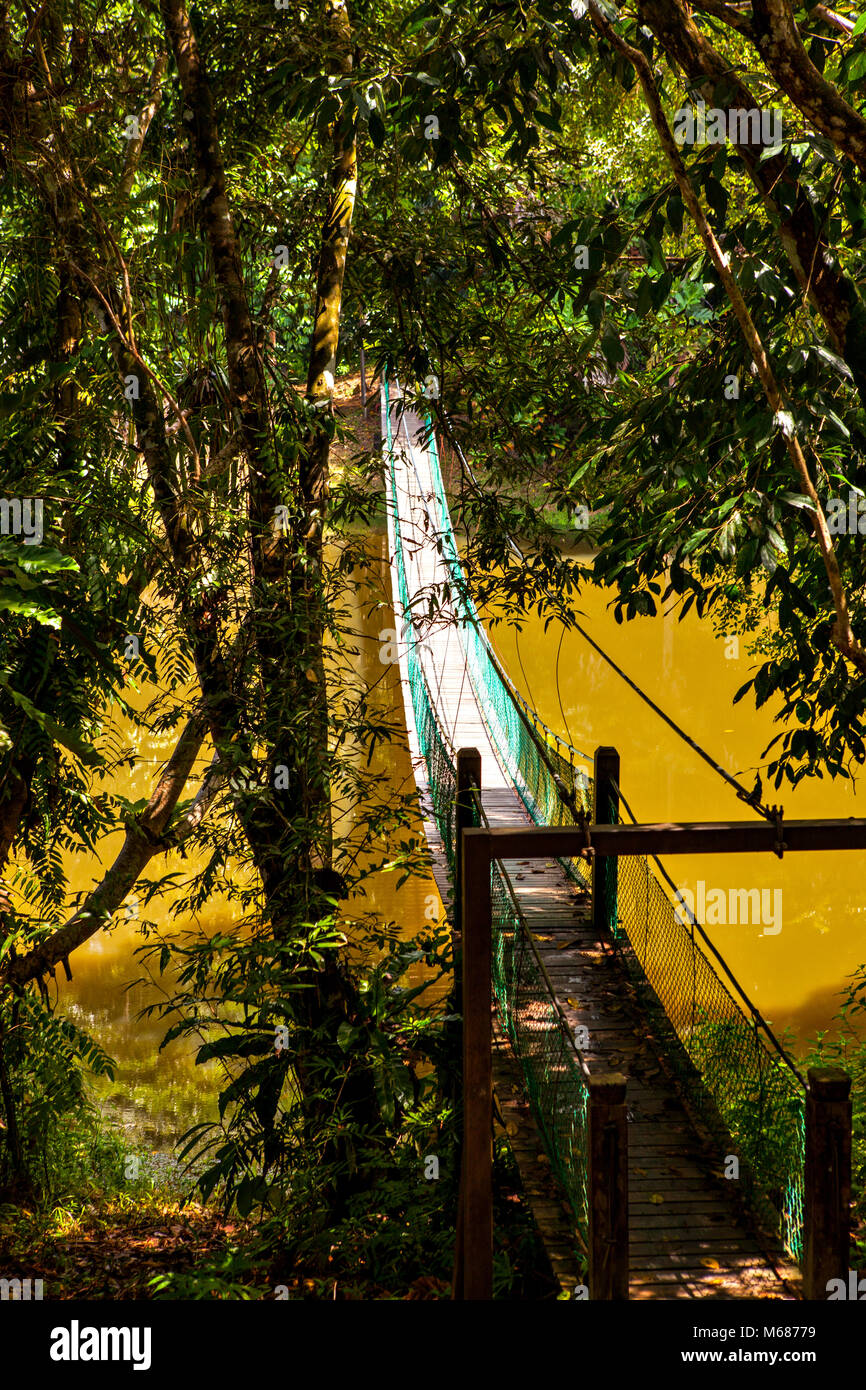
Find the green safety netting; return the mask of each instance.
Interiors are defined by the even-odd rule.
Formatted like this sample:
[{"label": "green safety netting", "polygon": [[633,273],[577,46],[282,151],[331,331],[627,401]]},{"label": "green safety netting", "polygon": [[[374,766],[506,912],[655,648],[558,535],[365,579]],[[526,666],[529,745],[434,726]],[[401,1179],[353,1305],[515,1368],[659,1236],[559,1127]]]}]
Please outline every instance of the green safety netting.
[{"label": "green safety netting", "polygon": [[[587,1089],[584,1067],[568,1024],[559,1009],[530,932],[503,866],[494,862],[491,872],[492,937],[492,985],[502,1024],[522,1068],[532,1106],[555,1174],[572,1207],[580,1242],[585,1250],[587,1235]],[[395,556],[400,605],[403,612],[409,682],[417,739],[424,761],[431,804],[453,877],[455,838],[456,755],[445,732],[438,726],[435,703],[416,650],[418,641],[407,618],[411,611],[402,545],[396,484],[393,468],[389,468],[389,490],[395,537]],[[394,445],[387,382],[385,383],[386,429],[389,456]],[[484,821],[483,806],[476,799],[474,821],[479,825]],[[532,758],[523,753],[523,770],[532,771]],[[528,796],[531,778],[523,782]]]},{"label": "green safety netting", "polygon": [[497,860],[492,867],[491,894],[493,930],[492,985],[502,1024],[520,1065],[530,1100],[555,1176],[571,1204],[581,1252],[585,1254],[588,1237],[588,1099],[587,1068],[578,1051],[570,1027],[561,1012],[543,964],[503,866]]},{"label": "green safety netting", "polygon": [[[396,488],[393,468],[389,468],[390,498],[395,536],[396,563],[400,606],[402,610],[407,650],[408,675],[418,744],[425,763],[428,786],[434,814],[452,871],[454,866],[455,837],[456,759],[445,734],[441,731],[417,649],[417,644],[410,618],[412,610],[406,575]],[[388,386],[385,382],[387,444],[390,458],[393,444]]]},{"label": "green safety netting", "polygon": [[[702,948],[700,924],[682,919],[645,856],[625,856],[606,863],[601,884],[610,928],[638,985],[687,1098],[726,1155],[739,1158],[741,1189],[764,1224],[773,1229],[792,1258],[802,1258],[805,1089],[801,1079],[747,999],[745,1012]],[[579,1233],[585,1243],[587,1216],[587,1070],[559,1006],[504,868],[494,863],[491,880],[494,939],[493,989],[502,1021],[517,1056],[553,1167],[572,1204]],[[436,514],[435,539],[448,565],[450,600],[458,623],[473,691],[497,756],[535,824],[574,825],[592,810],[592,781],[586,770],[589,758],[554,735],[517,693],[497,660],[479,619],[456,547],[430,418],[424,442],[429,451]],[[434,811],[453,873],[456,776],[455,753],[439,725],[422,666],[410,640],[408,658],[412,705]],[[396,565],[402,610],[411,613],[400,534],[394,472],[388,469],[396,538]],[[587,861],[578,857],[563,864],[567,871],[584,888],[591,878]],[[384,387],[389,457],[393,444],[387,380]]]},{"label": "green safety netting", "polygon": [[644,986],[643,999],[686,1096],[711,1133],[722,1157],[732,1154],[739,1159],[739,1190],[793,1259],[802,1258],[805,1142],[805,1087],[787,1058],[777,1049],[758,1011],[747,1015],[702,946],[700,926],[683,907],[675,908],[646,857],[624,856],[616,860],[616,933],[628,942],[623,954],[639,986]]}]

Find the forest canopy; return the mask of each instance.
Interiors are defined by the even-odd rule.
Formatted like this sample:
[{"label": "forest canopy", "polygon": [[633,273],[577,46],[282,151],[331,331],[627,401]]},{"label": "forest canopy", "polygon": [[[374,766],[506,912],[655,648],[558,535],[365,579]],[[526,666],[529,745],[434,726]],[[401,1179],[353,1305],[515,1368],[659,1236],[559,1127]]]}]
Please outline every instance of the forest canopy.
[{"label": "forest canopy", "polygon": [[[178,910],[201,912],[221,894],[232,901],[237,932],[144,942],[145,958],[178,979],[165,1026],[226,1068],[219,1124],[189,1137],[203,1196],[272,1209],[289,1178],[310,1190],[320,1239],[402,1154],[456,1141],[457,1052],[450,944],[443,924],[363,922],[363,950],[346,929],[346,903],[373,871],[418,872],[414,798],[384,792],[377,759],[402,732],[378,705],[352,616],[368,578],[369,534],[384,517],[382,442],[345,424],[334,391],[364,349],[370,380],[388,372],[428,406],[452,465],[452,508],[477,602],[570,625],[584,585],[611,585],[617,622],[672,608],[755,638],[756,670],[736,697],[777,706],[780,728],[763,771],[776,788],[813,776],[850,777],[864,757],[866,525],[866,202],[866,16],[782,0],[641,0],[632,8],[601,0],[238,0],[231,7],[206,0],[0,2],[0,1004],[0,1186],[17,1200],[40,1186],[39,1159],[83,1096],[83,1072],[110,1069],[108,1055],[49,998],[84,943],[110,928],[133,893],[146,905],[181,887]],[[117,732],[120,712],[142,735],[173,739],[143,801],[118,790],[137,753]],[[417,1219],[428,1261],[446,1267],[451,1229],[432,1202]],[[69,856],[94,859],[92,891],[71,891]],[[185,877],[184,854],[202,851],[205,869]],[[421,962],[427,986],[406,982]]]}]

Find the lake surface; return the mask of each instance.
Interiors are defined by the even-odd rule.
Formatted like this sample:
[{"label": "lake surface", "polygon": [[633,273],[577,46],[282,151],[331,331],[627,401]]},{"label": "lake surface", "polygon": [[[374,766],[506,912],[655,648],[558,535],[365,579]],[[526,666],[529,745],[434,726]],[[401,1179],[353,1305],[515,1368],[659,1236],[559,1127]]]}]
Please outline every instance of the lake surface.
[{"label": "lake surface", "polygon": [[[838,1008],[838,993],[848,975],[866,959],[864,892],[857,875],[862,855],[850,852],[749,855],[675,856],[665,862],[674,883],[696,895],[720,888],[730,903],[730,890],[763,890],[762,913],[755,924],[703,924],[747,993],[773,1023],[809,1031],[827,1026]],[[494,642],[514,683],[552,730],[591,755],[598,745],[614,745],[621,756],[621,788],[638,821],[750,820],[755,814],[626,684],[578,634],[553,625],[546,632],[536,616],[519,632],[500,624],[494,627]],[[751,693],[734,706],[732,698],[756,665],[741,637],[737,656],[732,642],[715,637],[709,624],[689,614],[681,624],[675,617],[642,617],[617,625],[606,592],[587,587],[580,600],[581,625],[621,668],[728,772],[752,789],[763,749],[782,728],[773,722],[771,705],[755,710]],[[827,779],[763,787],[763,803],[782,802],[786,820],[864,816],[864,792],[846,779]]]},{"label": "lake surface", "polygon": [[[762,889],[775,909],[771,932],[767,920],[706,927],[747,993],[774,1025],[809,1033],[831,1023],[845,979],[865,958],[863,897],[857,876],[857,853],[794,855],[676,857],[666,864],[677,885],[694,892]],[[749,808],[654,714],[576,633],[545,625],[535,614],[520,629],[494,623],[492,638],[515,684],[551,728],[591,756],[598,744],[613,744],[620,752],[622,789],[639,821],[750,819]],[[167,1150],[189,1124],[216,1116],[215,1094],[221,1077],[214,1064],[196,1068],[190,1040],[158,1048],[167,1025],[156,1018],[137,1019],[140,1009],[165,997],[171,981],[154,976],[130,987],[143,971],[132,952],[142,942],[140,919],[145,916],[168,936],[193,927],[210,932],[232,928],[232,905],[216,900],[196,919],[170,913],[176,893],[137,908],[73,955],[73,983],[59,982],[63,1007],[90,1029],[120,1064],[117,1080],[99,1085],[102,1102],[137,1142],[154,1151]],[[635,681],[723,766],[751,787],[762,750],[777,731],[770,708],[755,711],[748,696],[736,707],[730,701],[752,665],[740,638],[739,653],[691,614],[681,624],[675,617],[641,618],[617,626],[606,594],[588,586],[580,602],[582,624]],[[399,725],[403,720],[397,664],[388,658],[392,622],[385,536],[372,535],[369,568],[350,606],[359,655],[353,661],[360,682],[370,688],[370,709]],[[413,935],[442,908],[431,877],[413,877],[398,888],[399,871],[392,867],[375,873],[348,906],[350,918],[372,913],[402,935]],[[850,782],[823,780],[778,792],[788,819],[860,815],[863,798]],[[139,761],[116,787],[132,800],[149,795],[158,766],[174,742],[116,721],[121,734],[136,745]],[[377,748],[371,765],[377,774],[377,799],[390,800],[413,787],[405,734]],[[101,874],[100,863],[90,856],[67,862],[73,889],[86,890]],[[339,830],[363,834],[365,811],[335,807]],[[168,870],[194,874],[205,858],[192,853],[158,861]],[[100,862],[109,863],[122,842],[119,834],[100,845]],[[137,708],[144,709],[150,695],[142,690]]]}]

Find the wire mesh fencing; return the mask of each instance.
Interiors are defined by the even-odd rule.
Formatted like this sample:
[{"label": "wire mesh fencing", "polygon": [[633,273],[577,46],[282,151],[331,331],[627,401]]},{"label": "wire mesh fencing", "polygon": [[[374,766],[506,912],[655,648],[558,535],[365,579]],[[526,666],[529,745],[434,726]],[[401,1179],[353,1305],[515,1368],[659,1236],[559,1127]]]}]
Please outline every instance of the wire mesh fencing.
[{"label": "wire mesh fencing", "polygon": [[585,1253],[588,1241],[589,1199],[588,1073],[570,1028],[556,1001],[556,996],[502,863],[494,861],[491,867],[492,946],[492,985],[499,1016],[524,1077],[528,1097],[554,1174],[571,1207],[579,1244]]},{"label": "wire mesh fencing", "polygon": [[802,1258],[805,1139],[805,1086],[789,1059],[776,1045],[757,1009],[747,1013],[717,971],[704,948],[700,923],[671,901],[645,857],[625,856],[618,858],[617,893],[617,932],[632,948],[625,958],[641,981],[650,985],[654,999],[644,993],[642,1004],[657,1016],[654,1020],[683,1091],[725,1154],[738,1158],[740,1189],[764,1224],[776,1233],[788,1254],[797,1261]]},{"label": "wire mesh fencing", "polygon": [[[436,509],[437,535],[448,570],[451,602],[456,613],[472,689],[496,755],[535,824],[551,826],[575,825],[592,811],[592,780],[587,770],[592,760],[553,733],[513,686],[494,653],[478,613],[458,553],[446,497],[432,424],[428,421],[427,443]],[[569,874],[583,889],[589,886],[591,874],[587,861],[579,857],[560,862]]]},{"label": "wire mesh fencing", "polygon": [[[802,1259],[805,1140],[805,1085],[758,1011],[743,994],[694,916],[675,906],[653,868],[673,887],[660,862],[643,856],[620,856],[610,919],[614,938],[628,945],[623,957],[643,991],[643,999],[684,1093],[723,1150],[739,1159],[741,1190],[764,1224],[774,1230],[791,1258]],[[493,920],[493,991],[502,1022],[526,1079],[527,1091],[555,1173],[574,1210],[578,1231],[587,1239],[587,1073],[503,866],[495,863],[491,873]],[[551,732],[515,691],[491,649],[467,585],[454,538],[431,426],[428,441],[437,513],[436,538],[448,565],[450,602],[458,620],[471,684],[497,756],[535,824],[579,827],[592,810],[593,785],[585,766],[590,760]],[[453,873],[455,842],[456,756],[440,729],[423,668],[409,642],[409,675],[413,710],[434,812]],[[584,889],[592,879],[589,861],[579,857],[559,862]],[[411,612],[397,516],[397,571],[403,613]],[[392,469],[391,492],[395,514],[397,501]],[[727,975],[746,1007],[722,979]],[[393,446],[388,413],[388,443]]]},{"label": "wire mesh fencing", "polygon": [[[432,812],[441,836],[450,868],[454,869],[456,844],[456,760],[454,752],[440,727],[435,706],[418,652],[419,646],[410,617],[412,609],[405,564],[404,548],[394,470],[388,469],[390,506],[395,535],[395,554],[399,598],[406,649],[408,680],[419,749],[424,761]],[[387,379],[384,384],[386,433],[389,455],[394,447]]]},{"label": "wire mesh fencing", "polygon": [[[626,935],[634,953],[629,959],[659,1001],[662,1031],[668,1026],[677,1045],[670,1048],[681,1085],[718,1141],[738,1158],[743,1192],[763,1222],[777,1233],[786,1251],[796,1260],[802,1257],[805,1132],[805,1088],[799,1076],[748,999],[746,1013],[714,968],[699,939],[700,924],[684,925],[646,857],[629,856],[618,859],[618,895],[611,914],[615,933]],[[577,826],[592,809],[593,784],[582,765],[588,758],[553,735],[511,687],[490,647],[462,573],[450,524],[437,460],[434,471],[441,525],[455,591],[464,610],[462,629],[472,685],[504,767],[510,774],[535,824]],[[592,878],[588,860],[576,858],[560,862],[577,884],[587,888]]]},{"label": "wire mesh fencing", "polygon": [[[572,1208],[579,1239],[586,1246],[588,1215],[588,1089],[585,1069],[570,1028],[560,1009],[503,865],[491,864],[492,946],[492,991],[499,1015],[524,1076],[528,1097],[554,1172]],[[407,623],[407,664],[414,719],[435,821],[439,829],[453,876],[456,844],[456,755],[437,721],[435,705],[410,627]],[[479,670],[485,670],[501,716],[494,726],[512,753],[509,764],[521,778],[524,792],[538,812],[545,803],[552,813],[564,807],[544,779],[549,773],[495,670],[489,666],[483,641],[479,646]],[[392,468],[389,491],[395,530],[397,575],[400,604],[404,616],[411,611],[400,524],[397,493]],[[568,784],[586,796],[578,767],[562,760]],[[479,795],[472,798],[473,824],[487,824]],[[386,384],[386,428],[389,450],[394,446]]]}]

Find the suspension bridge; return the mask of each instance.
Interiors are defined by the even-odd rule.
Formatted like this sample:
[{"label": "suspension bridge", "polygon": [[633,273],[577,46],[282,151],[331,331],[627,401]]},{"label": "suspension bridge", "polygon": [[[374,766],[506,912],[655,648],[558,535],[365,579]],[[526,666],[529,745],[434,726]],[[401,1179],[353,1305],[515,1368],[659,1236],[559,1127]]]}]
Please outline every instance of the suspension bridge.
[{"label": "suspension bridge", "polygon": [[[809,1086],[696,922],[673,904],[660,860],[633,853],[594,862],[581,854],[566,858],[492,860],[490,877],[493,1076],[500,1118],[506,1125],[555,1278],[563,1289],[581,1286],[590,1264],[594,1204],[617,1205],[616,1191],[601,1200],[593,1189],[592,1077],[625,1079],[622,1197],[628,1298],[795,1298],[802,1293]],[[457,865],[460,750],[473,750],[470,825],[585,827],[606,799],[610,823],[629,815],[613,748],[590,757],[555,736],[514,689],[486,637],[457,551],[432,423],[426,412],[412,406],[394,381],[384,380],[381,392],[391,575],[409,743],[435,878],[455,918]]]}]

